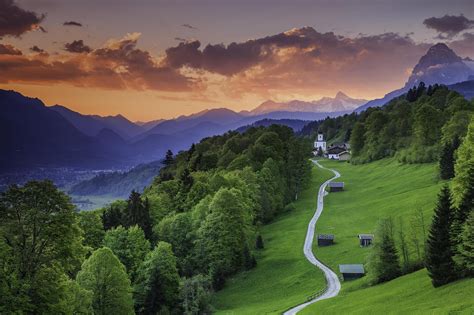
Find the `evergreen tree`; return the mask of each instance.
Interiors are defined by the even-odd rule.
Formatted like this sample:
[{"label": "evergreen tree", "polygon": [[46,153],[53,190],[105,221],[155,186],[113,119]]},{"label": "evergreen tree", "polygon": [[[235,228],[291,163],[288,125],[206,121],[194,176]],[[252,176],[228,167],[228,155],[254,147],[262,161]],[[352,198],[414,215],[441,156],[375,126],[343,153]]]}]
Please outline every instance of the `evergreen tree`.
[{"label": "evergreen tree", "polygon": [[120,226],[120,225],[124,225],[124,216],[123,212],[122,207],[119,203],[115,202],[114,202],[104,211],[101,217],[104,230],[106,230]]},{"label": "evergreen tree", "polygon": [[457,151],[457,158],[455,166],[455,177],[453,180],[453,194],[454,204],[456,207],[460,204],[462,199],[469,187],[472,187],[472,172],[474,172],[474,116],[472,116],[468,129],[466,136],[463,138],[462,143]]},{"label": "evergreen tree", "polygon": [[103,315],[113,314],[122,315],[134,314],[130,282],[128,278],[124,267],[109,248],[104,247],[93,252],[93,254],[83,263],[82,268],[77,275],[77,283],[83,288],[93,293],[93,299],[92,303],[94,311],[94,314]]},{"label": "evergreen tree", "polygon": [[129,227],[137,225],[142,229],[145,234],[145,236],[148,240],[152,240],[152,230],[151,219],[149,211],[149,203],[147,198],[145,198],[145,201],[142,201],[141,195],[136,191],[132,191],[130,196],[127,202],[127,207],[125,215],[125,226]]},{"label": "evergreen tree", "polygon": [[427,242],[426,265],[434,287],[437,287],[453,281],[456,277],[455,272],[455,265],[453,259],[451,235],[451,227],[453,219],[453,214],[450,190],[449,190],[448,186],[444,186],[441,191],[438,197],[438,202],[434,214]]},{"label": "evergreen tree", "polygon": [[176,259],[172,251],[170,244],[165,242],[159,242],[153,251],[149,253],[140,268],[138,278],[135,287],[135,299],[136,309],[138,314],[157,314],[158,312],[167,310],[170,311],[175,308],[179,298],[179,277],[176,265]]},{"label": "evergreen tree", "polygon": [[389,281],[399,276],[401,273],[399,260],[393,236],[393,224],[391,219],[384,219],[379,222],[379,224],[376,235],[377,235],[376,241],[373,247],[372,252],[369,258],[369,272],[373,282],[378,283]]},{"label": "evergreen tree", "polygon": [[171,150],[167,150],[164,161],[163,160],[163,164],[166,166],[169,166],[174,163],[174,156],[172,151]]},{"label": "evergreen tree", "polygon": [[460,202],[458,206],[455,211],[452,227],[452,232],[454,251],[456,254],[458,246],[461,242],[461,236],[463,232],[463,227],[470,214],[474,211],[474,168],[469,168],[467,174],[465,174],[466,179],[465,184],[468,187],[464,187]]},{"label": "evergreen tree", "polygon": [[449,179],[453,178],[455,174],[454,170],[455,160],[455,152],[459,146],[460,143],[459,138],[456,137],[452,142],[444,143],[440,156],[439,164],[440,174],[441,179]]}]

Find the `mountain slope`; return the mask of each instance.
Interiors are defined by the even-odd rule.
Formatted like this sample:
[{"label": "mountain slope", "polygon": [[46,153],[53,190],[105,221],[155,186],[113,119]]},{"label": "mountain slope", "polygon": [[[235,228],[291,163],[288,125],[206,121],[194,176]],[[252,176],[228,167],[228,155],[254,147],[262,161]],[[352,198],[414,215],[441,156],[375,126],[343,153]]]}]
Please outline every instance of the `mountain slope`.
[{"label": "mountain slope", "polygon": [[104,117],[96,115],[84,115],[71,110],[66,107],[59,105],[55,105],[50,107],[53,110],[59,113],[84,134],[91,136],[96,136],[102,129],[107,128],[113,131],[125,139],[135,136],[145,130],[145,129],[131,122],[121,115]]},{"label": "mountain slope", "polygon": [[468,80],[474,75],[474,71],[467,63],[445,44],[439,43],[430,48],[424,56],[423,55],[413,69],[411,74],[404,86],[401,88],[386,94],[383,98],[372,100],[357,108],[354,112],[360,112],[370,107],[383,106],[392,99],[401,95],[420,82],[424,82],[428,86],[436,83],[440,84],[449,85]]},{"label": "mountain slope", "polygon": [[53,163],[58,165],[79,166],[89,165],[97,163],[103,165],[105,156],[101,151],[98,141],[83,134],[58,113],[48,108],[38,99],[29,98],[13,91],[0,90],[0,145],[2,152],[0,159],[0,168],[6,168],[26,166],[39,166]]}]

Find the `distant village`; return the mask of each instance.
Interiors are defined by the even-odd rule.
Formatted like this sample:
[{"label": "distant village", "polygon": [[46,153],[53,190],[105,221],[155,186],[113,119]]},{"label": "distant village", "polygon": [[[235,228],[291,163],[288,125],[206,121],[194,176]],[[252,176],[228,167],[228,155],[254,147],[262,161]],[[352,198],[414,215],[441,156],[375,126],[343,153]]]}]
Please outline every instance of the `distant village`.
[{"label": "distant village", "polygon": [[322,133],[318,133],[316,141],[314,143],[314,147],[313,152],[314,156],[325,157],[334,160],[339,160],[346,161],[350,160],[350,143],[336,143],[328,146],[323,134]]}]

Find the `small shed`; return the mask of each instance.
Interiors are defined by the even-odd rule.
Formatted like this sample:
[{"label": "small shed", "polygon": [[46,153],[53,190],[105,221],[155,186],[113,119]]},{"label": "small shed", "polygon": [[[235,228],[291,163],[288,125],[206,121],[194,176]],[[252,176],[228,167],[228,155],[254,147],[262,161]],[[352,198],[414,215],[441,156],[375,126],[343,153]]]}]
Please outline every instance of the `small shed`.
[{"label": "small shed", "polygon": [[363,277],[365,274],[364,266],[361,264],[342,264],[344,265],[339,265],[339,270],[342,275],[344,281],[351,280]]},{"label": "small shed", "polygon": [[344,189],[344,182],[331,182],[327,185],[329,186],[329,190],[330,192],[334,192],[343,191]]},{"label": "small shed", "polygon": [[326,246],[333,245],[334,243],[334,235],[332,234],[318,234],[318,246]]},{"label": "small shed", "polygon": [[361,248],[362,247],[366,247],[371,245],[373,241],[374,235],[372,234],[359,234],[358,236]]},{"label": "small shed", "polygon": [[339,154],[339,160],[343,161],[347,161],[350,160],[350,153],[347,151],[345,151]]}]

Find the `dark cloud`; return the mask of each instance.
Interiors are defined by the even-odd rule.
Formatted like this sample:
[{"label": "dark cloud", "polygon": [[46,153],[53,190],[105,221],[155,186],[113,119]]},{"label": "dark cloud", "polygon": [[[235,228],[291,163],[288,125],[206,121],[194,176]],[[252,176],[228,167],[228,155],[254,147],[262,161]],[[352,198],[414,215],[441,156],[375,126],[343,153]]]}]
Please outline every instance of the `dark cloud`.
[{"label": "dark cloud", "polygon": [[30,48],[31,53],[32,52],[39,53],[45,53],[45,51],[37,46],[35,44],[34,46]]},{"label": "dark cloud", "polygon": [[40,15],[34,12],[28,11],[21,8],[12,0],[0,0],[0,38],[3,36],[19,36],[26,32],[37,29],[45,30],[38,25],[42,22],[46,15]]},{"label": "dark cloud", "polygon": [[424,20],[423,23],[426,27],[434,30],[440,33],[439,38],[451,38],[456,35],[463,31],[470,29],[474,27],[474,21],[467,18],[462,14],[458,16],[452,15],[445,15],[442,17],[431,17]]},{"label": "dark cloud", "polygon": [[72,26],[80,27],[84,26],[80,23],[75,21],[67,21],[62,24],[65,26]]},{"label": "dark cloud", "polygon": [[69,52],[74,53],[88,53],[92,51],[92,49],[88,46],[84,44],[83,40],[74,40],[74,41],[70,43],[66,43],[64,49]]},{"label": "dark cloud", "polygon": [[[109,41],[103,48],[92,50],[87,54],[63,55],[53,55],[41,54],[25,56],[0,55],[0,83],[12,82],[33,83],[66,83],[76,86],[109,89],[155,90],[166,91],[188,91],[194,88],[197,80],[188,78],[172,68],[158,65],[148,52],[136,48],[139,34],[135,33],[126,35],[123,39]],[[81,47],[83,51],[85,44],[81,43],[75,47]]]},{"label": "dark cloud", "polygon": [[22,55],[22,52],[18,49],[11,45],[7,44],[0,44],[0,55]]},{"label": "dark cloud", "polygon": [[182,24],[181,26],[185,28],[186,28],[194,30],[198,30],[199,29],[189,24]]},{"label": "dark cloud", "polygon": [[389,53],[389,49],[412,48],[416,49],[417,45],[407,36],[401,36],[395,33],[389,33],[373,36],[360,36],[354,39],[339,36],[331,32],[327,33],[320,33],[310,27],[307,27],[240,43],[232,43],[226,46],[221,44],[214,45],[210,44],[200,50],[201,43],[197,41],[182,42],[178,46],[167,49],[164,62],[171,67],[178,68],[185,66],[209,71],[228,76],[234,75],[255,66],[264,64],[269,65],[287,58],[306,58],[310,62],[317,62],[336,63],[357,58],[358,54],[371,52],[375,54]]}]

